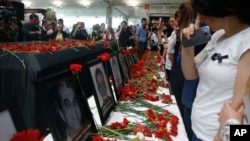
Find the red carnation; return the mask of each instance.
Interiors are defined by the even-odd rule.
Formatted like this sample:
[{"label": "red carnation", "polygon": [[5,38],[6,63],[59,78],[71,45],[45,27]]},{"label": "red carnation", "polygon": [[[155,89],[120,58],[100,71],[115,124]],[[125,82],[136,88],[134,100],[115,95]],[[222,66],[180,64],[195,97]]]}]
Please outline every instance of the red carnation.
[{"label": "red carnation", "polygon": [[70,66],[70,70],[75,73],[79,73],[78,72],[82,71],[82,65],[80,64],[71,64]]},{"label": "red carnation", "polygon": [[40,136],[40,132],[39,130],[27,129],[29,130],[25,130],[17,133],[12,137],[10,141],[43,141],[43,138],[45,138]]}]

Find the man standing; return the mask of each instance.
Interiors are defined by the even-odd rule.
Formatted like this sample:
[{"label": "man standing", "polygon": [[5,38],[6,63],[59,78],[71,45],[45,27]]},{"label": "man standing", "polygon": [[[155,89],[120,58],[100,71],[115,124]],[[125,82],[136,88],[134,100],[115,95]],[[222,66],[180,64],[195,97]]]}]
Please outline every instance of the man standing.
[{"label": "man standing", "polygon": [[121,48],[125,48],[130,46],[129,38],[132,34],[128,26],[126,21],[122,21],[117,35],[118,35],[119,39],[118,37],[118,47]]},{"label": "man standing", "polygon": [[24,24],[22,28],[23,36],[23,40],[24,42],[29,41],[35,41],[44,40],[45,34],[45,32],[41,26],[39,26],[39,18],[36,14],[32,13],[33,14],[30,14],[29,18],[29,22]]},{"label": "man standing", "polygon": [[141,21],[141,26],[138,27],[140,28],[138,28],[136,33],[137,33],[139,41],[139,46],[141,51],[146,49],[147,45],[147,32],[145,27],[146,27],[147,20],[146,18],[142,18]]}]

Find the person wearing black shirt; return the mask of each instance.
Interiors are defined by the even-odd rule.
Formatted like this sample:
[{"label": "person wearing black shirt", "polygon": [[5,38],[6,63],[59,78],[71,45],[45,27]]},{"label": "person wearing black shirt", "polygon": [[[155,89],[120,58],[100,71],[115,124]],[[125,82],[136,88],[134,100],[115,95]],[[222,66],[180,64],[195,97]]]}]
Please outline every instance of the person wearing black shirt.
[{"label": "person wearing black shirt", "polygon": [[78,22],[76,26],[73,30],[71,34],[73,39],[84,40],[88,40],[88,34],[86,30],[85,31],[85,26],[84,22]]},{"label": "person wearing black shirt", "polygon": [[118,42],[118,47],[124,47],[122,48],[130,46],[130,41],[129,37],[132,35],[133,35],[130,30],[131,29],[127,26],[127,22],[125,21],[123,21],[120,26],[120,28],[118,34],[119,37]]},{"label": "person wearing black shirt", "polygon": [[100,30],[100,26],[101,25],[97,24],[93,26],[92,39],[92,41],[98,41],[103,39],[103,31]]},{"label": "person wearing black shirt", "polygon": [[22,30],[23,34],[23,41],[35,41],[44,40],[45,34],[45,33],[44,29],[40,26],[39,25],[39,18],[36,14],[32,13],[31,15],[30,13],[29,20],[30,20],[29,23],[27,23],[23,24]]}]

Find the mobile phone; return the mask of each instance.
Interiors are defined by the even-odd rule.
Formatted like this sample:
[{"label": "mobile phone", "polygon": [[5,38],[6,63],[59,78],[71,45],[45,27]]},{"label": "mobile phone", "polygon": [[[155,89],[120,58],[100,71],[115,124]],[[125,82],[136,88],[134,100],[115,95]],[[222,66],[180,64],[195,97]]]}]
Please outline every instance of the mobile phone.
[{"label": "mobile phone", "polygon": [[159,24],[161,24],[162,20],[162,18],[159,18]]},{"label": "mobile phone", "polygon": [[182,36],[182,41],[183,47],[188,47],[200,45],[208,42],[209,40],[210,42],[211,37],[211,33],[209,28],[208,26],[205,26],[201,27],[195,31],[194,35],[191,36],[191,39],[188,40],[185,36]]}]

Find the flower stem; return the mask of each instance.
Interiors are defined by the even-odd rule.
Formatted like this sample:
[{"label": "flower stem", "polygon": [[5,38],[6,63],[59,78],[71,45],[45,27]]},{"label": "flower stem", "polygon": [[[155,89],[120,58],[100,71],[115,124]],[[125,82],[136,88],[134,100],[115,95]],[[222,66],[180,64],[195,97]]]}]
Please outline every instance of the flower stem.
[{"label": "flower stem", "polygon": [[115,131],[105,127],[106,126],[101,126],[101,129],[103,129],[108,131],[114,134],[124,138],[125,139],[131,140],[131,138],[127,137],[127,136],[122,134],[118,132],[115,132]]},{"label": "flower stem", "polygon": [[24,60],[22,59],[14,53],[12,52],[9,53],[12,55],[20,61],[24,69],[26,69],[24,62]]}]

